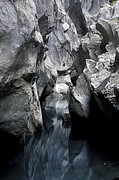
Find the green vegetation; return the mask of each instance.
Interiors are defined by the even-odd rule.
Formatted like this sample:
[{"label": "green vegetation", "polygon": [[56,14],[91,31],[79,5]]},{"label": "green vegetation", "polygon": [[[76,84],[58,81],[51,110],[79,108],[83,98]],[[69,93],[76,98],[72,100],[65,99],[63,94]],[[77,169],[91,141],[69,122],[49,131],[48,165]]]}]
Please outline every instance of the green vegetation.
[{"label": "green vegetation", "polygon": [[119,0],[113,0],[113,3],[112,1],[111,6],[112,6]]},{"label": "green vegetation", "polygon": [[92,24],[92,22],[89,20],[88,22],[90,27]]}]

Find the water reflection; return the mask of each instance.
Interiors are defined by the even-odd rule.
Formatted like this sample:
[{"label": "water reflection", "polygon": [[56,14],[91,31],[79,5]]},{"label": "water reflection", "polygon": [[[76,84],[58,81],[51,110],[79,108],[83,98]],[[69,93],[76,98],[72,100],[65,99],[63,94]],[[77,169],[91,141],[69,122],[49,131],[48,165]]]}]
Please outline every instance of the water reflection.
[{"label": "water reflection", "polygon": [[[119,180],[119,162],[113,161],[107,156],[107,154],[88,140],[80,139],[75,139],[70,136],[71,129],[71,125],[69,113],[68,108],[68,101],[63,99],[53,99],[47,98],[43,104],[43,108],[44,128],[42,134],[35,134],[24,148],[24,152],[21,152],[10,161],[2,176],[0,176],[0,180],[61,180]],[[81,126],[78,130],[80,131]]]},{"label": "water reflection", "polygon": [[70,113],[68,111],[68,102],[65,100],[56,100],[56,99],[53,101],[49,100],[49,102],[44,102],[43,106],[44,106],[43,110],[44,124],[44,129],[42,133],[42,137],[38,136],[38,135],[33,137],[30,142],[26,147],[25,152],[26,169],[27,175],[27,179],[30,180],[57,180],[55,179],[61,180],[65,177],[64,176],[69,168],[70,164],[69,163],[69,158],[68,141],[71,128],[71,126],[70,126],[66,128],[63,127],[62,115]]},{"label": "water reflection", "polygon": [[78,140],[70,138],[69,137],[71,129],[71,125],[68,114],[69,113],[68,108],[68,101],[61,99],[47,99],[43,105],[44,129],[41,136],[38,134],[33,137],[25,149],[25,163],[26,179],[29,180],[112,180],[119,177],[119,166],[118,162],[113,162],[102,152],[100,150],[93,147],[90,144],[87,140],[78,139]]}]

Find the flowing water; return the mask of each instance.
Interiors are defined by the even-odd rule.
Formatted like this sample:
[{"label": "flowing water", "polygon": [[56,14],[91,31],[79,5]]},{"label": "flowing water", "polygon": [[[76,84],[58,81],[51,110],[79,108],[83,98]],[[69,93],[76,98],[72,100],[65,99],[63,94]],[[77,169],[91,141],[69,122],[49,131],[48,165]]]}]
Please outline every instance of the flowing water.
[{"label": "flowing water", "polygon": [[[12,160],[5,172],[4,175],[0,176],[0,180],[60,180],[113,180],[119,177],[119,163],[116,161],[112,161],[101,151],[91,146],[87,140],[78,139],[74,139],[70,137],[71,127],[70,118],[69,120],[68,101],[65,99],[52,99],[48,98],[43,104],[43,112],[44,128],[41,134],[35,134],[31,139],[27,145],[25,145],[24,152],[20,153],[19,156],[15,157],[14,161]],[[68,118],[64,118],[65,114]],[[78,130],[80,131],[81,126]]]}]

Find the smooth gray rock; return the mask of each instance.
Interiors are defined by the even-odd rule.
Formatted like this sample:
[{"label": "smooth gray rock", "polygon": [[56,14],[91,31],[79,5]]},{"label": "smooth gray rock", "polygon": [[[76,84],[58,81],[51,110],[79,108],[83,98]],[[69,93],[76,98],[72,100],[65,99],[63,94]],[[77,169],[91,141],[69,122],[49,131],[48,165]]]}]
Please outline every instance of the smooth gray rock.
[{"label": "smooth gray rock", "polygon": [[[33,0],[26,1],[7,1],[9,2],[3,1],[0,2],[0,36],[1,39],[0,44],[0,92],[0,112],[1,116],[0,121],[0,129],[6,131],[19,137],[23,137],[31,135],[38,129],[40,129],[42,125],[42,116],[39,98],[41,95],[43,90],[51,77],[57,76],[57,72],[54,72],[54,67],[48,58],[45,58],[45,52],[47,48],[43,41],[43,38],[40,32],[39,27],[37,16],[37,12],[36,5]],[[44,78],[39,75],[44,74]],[[42,80],[42,85],[38,83]]]},{"label": "smooth gray rock", "polygon": [[42,125],[42,117],[36,82],[37,76],[37,56],[40,51],[42,46],[44,46],[42,37],[39,31],[35,30],[38,25],[37,20],[35,16],[36,12],[36,8],[35,4],[33,0],[26,1],[0,1],[0,35],[1,39],[0,44],[0,95],[0,129],[8,132],[18,137],[26,137],[33,134],[36,129],[40,129]]},{"label": "smooth gray rock", "polygon": [[81,117],[81,116],[88,117],[89,111],[90,105],[89,107],[91,93],[89,84],[88,83],[84,75],[85,74],[81,74],[78,78],[76,82],[76,87],[75,87],[71,90],[70,105],[70,111],[71,113],[74,112]]}]

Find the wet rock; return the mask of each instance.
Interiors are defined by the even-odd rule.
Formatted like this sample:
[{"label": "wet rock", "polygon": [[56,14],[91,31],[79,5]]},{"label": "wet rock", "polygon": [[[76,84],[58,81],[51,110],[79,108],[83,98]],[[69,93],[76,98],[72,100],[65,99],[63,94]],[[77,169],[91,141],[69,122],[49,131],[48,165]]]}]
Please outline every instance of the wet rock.
[{"label": "wet rock", "polygon": [[63,117],[63,123],[62,123],[64,128],[69,128],[71,125],[71,118],[69,113],[65,113],[65,115],[64,113],[62,119]]}]

